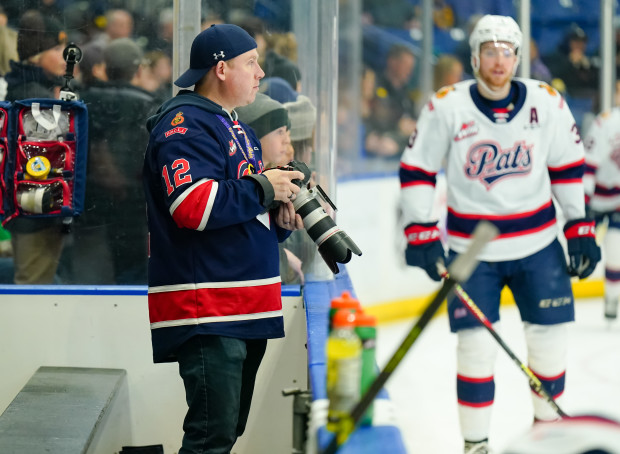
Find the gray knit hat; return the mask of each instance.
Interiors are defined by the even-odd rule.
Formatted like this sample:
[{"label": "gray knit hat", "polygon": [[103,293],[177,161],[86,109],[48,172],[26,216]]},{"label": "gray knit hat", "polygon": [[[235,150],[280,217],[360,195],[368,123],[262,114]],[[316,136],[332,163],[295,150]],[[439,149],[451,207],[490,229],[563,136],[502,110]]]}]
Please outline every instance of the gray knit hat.
[{"label": "gray knit hat", "polygon": [[299,94],[296,101],[285,103],[284,106],[288,112],[291,125],[290,128],[290,136],[292,141],[297,141],[311,138],[316,122],[316,109],[308,97]]},{"label": "gray knit hat", "polygon": [[257,93],[254,102],[246,106],[236,108],[239,118],[243,122],[249,125],[255,132],[259,139],[271,132],[283,126],[289,126],[289,117],[287,111],[282,104],[266,95],[261,93]]}]

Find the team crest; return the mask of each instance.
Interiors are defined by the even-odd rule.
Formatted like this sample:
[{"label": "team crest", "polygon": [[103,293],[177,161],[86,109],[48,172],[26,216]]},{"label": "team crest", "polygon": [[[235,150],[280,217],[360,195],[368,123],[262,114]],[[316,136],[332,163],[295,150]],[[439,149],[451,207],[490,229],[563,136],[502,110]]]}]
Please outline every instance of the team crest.
[{"label": "team crest", "polygon": [[236,153],[237,149],[235,142],[232,140],[230,140],[229,143],[229,156],[233,156]]},{"label": "team crest", "polygon": [[171,125],[176,126],[184,122],[183,112],[178,112],[172,120],[171,123]]},{"label": "team crest", "polygon": [[480,142],[472,146],[467,153],[467,161],[464,168],[466,176],[471,179],[478,180],[488,189],[497,182],[508,177],[524,176],[530,173],[532,169],[531,145],[528,145],[524,142],[516,142],[511,149],[502,149],[498,143],[490,141],[486,142]]},{"label": "team crest", "polygon": [[439,100],[440,99],[444,97],[449,93],[455,89],[454,86],[450,85],[451,86],[447,86],[443,87],[437,91],[436,96]]}]

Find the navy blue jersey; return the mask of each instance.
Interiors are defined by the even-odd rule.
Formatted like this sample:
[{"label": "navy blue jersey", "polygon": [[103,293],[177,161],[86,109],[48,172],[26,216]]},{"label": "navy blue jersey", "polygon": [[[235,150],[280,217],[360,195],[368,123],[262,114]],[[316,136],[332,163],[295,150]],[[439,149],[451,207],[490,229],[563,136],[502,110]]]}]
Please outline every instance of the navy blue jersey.
[{"label": "navy blue jersey", "polygon": [[150,137],[145,156],[143,180],[146,196],[149,233],[148,297],[154,357],[155,362],[174,361],[176,348],[192,336],[199,334],[213,334],[246,339],[275,338],[284,336],[282,315],[278,244],[288,232],[277,227],[263,205],[260,186],[248,175],[261,173],[263,169],[260,142],[248,126],[233,120],[233,116],[218,105],[192,91],[183,91],[165,105],[148,122]]}]

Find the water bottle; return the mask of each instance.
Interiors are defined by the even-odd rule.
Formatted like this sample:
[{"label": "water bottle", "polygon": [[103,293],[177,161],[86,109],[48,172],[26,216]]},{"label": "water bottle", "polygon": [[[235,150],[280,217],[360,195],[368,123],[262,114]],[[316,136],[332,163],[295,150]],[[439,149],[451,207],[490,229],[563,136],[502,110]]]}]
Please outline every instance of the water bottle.
[{"label": "water bottle", "polygon": [[355,324],[356,314],[346,309],[341,309],[334,314],[332,331],[327,339],[326,351],[327,363],[327,395],[329,400],[327,429],[334,432],[340,433],[349,421],[350,413],[356,403],[360,400],[362,349],[361,341],[355,332]]},{"label": "water bottle", "polygon": [[[362,346],[361,386],[361,395],[363,396],[370,387],[377,375],[376,360],[376,356],[375,352],[376,346],[376,317],[370,315],[362,312],[356,315],[356,324],[355,331],[360,339]],[[360,425],[371,425],[373,416],[373,405],[371,404],[360,420]]]},{"label": "water bottle", "polygon": [[352,297],[349,291],[344,291],[340,297],[332,299],[330,305],[329,318],[328,335],[332,332],[333,319],[335,314],[338,310],[342,309],[346,309],[351,312],[356,312],[361,310],[361,306],[358,300]]}]

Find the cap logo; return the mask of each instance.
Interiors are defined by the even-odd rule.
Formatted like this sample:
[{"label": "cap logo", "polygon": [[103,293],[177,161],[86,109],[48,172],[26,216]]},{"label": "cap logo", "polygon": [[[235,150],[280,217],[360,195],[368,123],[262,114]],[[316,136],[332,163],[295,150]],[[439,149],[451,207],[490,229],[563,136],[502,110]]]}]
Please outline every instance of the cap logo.
[{"label": "cap logo", "polygon": [[215,60],[218,60],[221,56],[222,60],[225,56],[225,55],[223,50],[218,53],[214,53],[213,55]]}]

